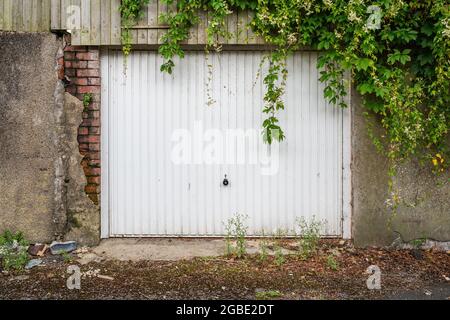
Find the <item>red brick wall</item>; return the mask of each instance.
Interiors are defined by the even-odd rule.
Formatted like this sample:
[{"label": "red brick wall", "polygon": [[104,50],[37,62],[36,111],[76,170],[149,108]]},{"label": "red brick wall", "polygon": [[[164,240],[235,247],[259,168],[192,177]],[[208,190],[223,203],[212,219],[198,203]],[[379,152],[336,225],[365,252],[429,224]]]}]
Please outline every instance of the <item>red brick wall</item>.
[{"label": "red brick wall", "polygon": [[60,78],[64,75],[64,80],[66,84],[66,92],[76,96],[79,100],[83,101],[85,94],[92,94],[92,100],[90,104],[86,106],[82,114],[82,122],[79,127],[78,132],[79,151],[84,157],[81,164],[82,164],[87,180],[85,191],[91,200],[97,204],[100,192],[100,99],[101,85],[99,51],[97,47],[76,47],[68,45],[64,50],[64,61],[58,60]]}]

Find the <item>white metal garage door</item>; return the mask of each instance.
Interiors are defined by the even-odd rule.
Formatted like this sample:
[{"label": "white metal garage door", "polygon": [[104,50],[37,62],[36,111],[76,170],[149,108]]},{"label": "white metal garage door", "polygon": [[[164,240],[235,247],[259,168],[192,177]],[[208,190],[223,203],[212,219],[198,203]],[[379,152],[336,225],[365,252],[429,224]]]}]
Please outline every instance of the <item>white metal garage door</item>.
[{"label": "white metal garage door", "polygon": [[[326,221],[322,235],[349,237],[349,115],[349,111],[330,106],[323,98],[323,85],[318,82],[317,52],[299,52],[288,60],[289,74],[286,97],[286,110],[280,113],[280,123],[286,134],[286,140],[269,148],[262,141],[261,132],[264,85],[262,79],[256,76],[263,53],[256,51],[233,51],[211,54],[207,59],[204,52],[189,52],[181,63],[177,64],[173,75],[162,74],[159,70],[162,60],[156,52],[138,51],[131,53],[127,61],[127,74],[123,72],[124,61],[120,51],[108,51],[102,55],[102,236],[217,236],[225,234],[224,223],[236,213],[248,216],[249,235],[267,234],[276,230],[291,231],[297,217]],[[224,186],[225,177],[230,184]]]}]

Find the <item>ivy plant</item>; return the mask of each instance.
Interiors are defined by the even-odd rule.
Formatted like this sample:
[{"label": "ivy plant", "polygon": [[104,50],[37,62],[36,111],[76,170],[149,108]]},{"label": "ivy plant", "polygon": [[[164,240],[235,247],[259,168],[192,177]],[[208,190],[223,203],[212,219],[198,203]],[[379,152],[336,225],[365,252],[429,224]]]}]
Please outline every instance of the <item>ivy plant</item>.
[{"label": "ivy plant", "polygon": [[144,14],[143,10],[150,0],[122,0],[120,5],[119,10],[121,14],[121,18],[122,32],[121,31],[122,50],[126,58],[131,51],[132,45],[132,40],[131,29]]},{"label": "ivy plant", "polygon": [[[206,51],[211,48],[220,49],[219,38],[232,36],[226,31],[226,19],[229,14],[241,10],[252,10],[255,14],[249,26],[272,47],[263,61],[269,66],[264,78],[265,91],[263,112],[267,115],[262,125],[264,138],[267,143],[285,138],[277,116],[284,108],[283,96],[288,75],[286,60],[295,51],[305,47],[318,50],[320,54],[317,66],[320,70],[320,81],[325,82],[324,97],[335,105],[346,108],[345,98],[348,89],[343,75],[350,73],[353,84],[363,100],[367,113],[375,114],[380,121],[384,131],[381,135],[371,134],[374,143],[388,158],[391,164],[390,174],[394,176],[397,164],[406,159],[418,156],[432,164],[436,172],[447,172],[449,151],[447,142],[450,124],[450,13],[448,0],[160,0],[169,5],[176,3],[176,9],[160,16],[169,26],[168,32],[162,36],[159,52],[165,60],[160,71],[172,73],[174,69],[174,56],[185,57],[181,43],[189,38],[189,29],[199,23],[199,12],[208,12]],[[128,40],[127,27],[139,17],[139,12],[149,0],[123,0],[121,10],[125,27],[123,39]],[[129,53],[129,42],[124,41],[124,52]]]}]

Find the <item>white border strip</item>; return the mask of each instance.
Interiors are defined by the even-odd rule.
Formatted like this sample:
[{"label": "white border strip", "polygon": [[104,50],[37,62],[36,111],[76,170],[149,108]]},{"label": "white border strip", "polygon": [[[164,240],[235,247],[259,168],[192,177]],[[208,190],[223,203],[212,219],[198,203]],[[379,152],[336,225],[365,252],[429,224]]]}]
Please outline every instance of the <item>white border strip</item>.
[{"label": "white border strip", "polygon": [[109,54],[107,49],[100,51],[101,84],[101,102],[100,106],[101,120],[101,126],[100,130],[101,134],[101,206],[101,238],[109,238],[110,234],[109,219],[110,221],[109,212],[109,173],[108,140],[110,132],[109,131],[109,99],[108,95],[109,85]]}]

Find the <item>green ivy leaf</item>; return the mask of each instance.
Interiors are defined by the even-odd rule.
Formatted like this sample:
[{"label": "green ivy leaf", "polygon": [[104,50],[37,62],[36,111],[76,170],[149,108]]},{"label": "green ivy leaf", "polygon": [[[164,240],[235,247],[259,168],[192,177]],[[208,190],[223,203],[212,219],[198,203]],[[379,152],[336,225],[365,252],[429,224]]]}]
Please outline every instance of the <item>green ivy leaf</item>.
[{"label": "green ivy leaf", "polygon": [[397,62],[401,63],[403,65],[410,61],[411,61],[411,56],[410,58],[409,54],[411,51],[411,49],[405,49],[401,52],[395,48],[394,53],[388,55],[388,59],[387,60],[391,65]]},{"label": "green ivy leaf", "polygon": [[357,88],[358,92],[359,92],[364,95],[369,93],[369,94],[374,92],[374,88],[372,84],[367,82],[366,82],[358,85]]},{"label": "green ivy leaf", "polygon": [[368,58],[360,58],[355,61],[355,66],[358,71],[364,70],[365,72],[370,66],[371,68],[374,64],[374,62],[372,59]]}]

